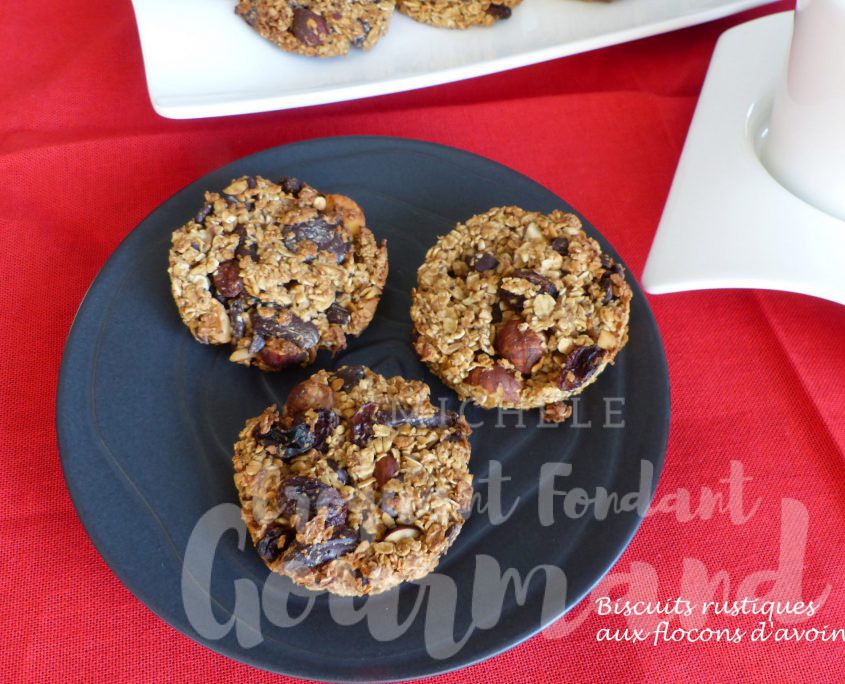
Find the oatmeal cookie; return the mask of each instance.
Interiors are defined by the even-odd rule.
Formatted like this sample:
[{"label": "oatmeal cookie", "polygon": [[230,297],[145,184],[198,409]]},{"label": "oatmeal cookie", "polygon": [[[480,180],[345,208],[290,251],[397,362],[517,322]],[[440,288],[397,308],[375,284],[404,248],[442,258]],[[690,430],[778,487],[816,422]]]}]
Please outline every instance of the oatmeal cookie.
[{"label": "oatmeal cookie", "polygon": [[446,28],[463,29],[478,25],[489,26],[500,20],[510,18],[513,8],[520,4],[521,0],[397,0],[397,7],[399,11],[420,22]]},{"label": "oatmeal cookie", "polygon": [[235,11],[262,36],[287,51],[312,56],[337,56],[347,54],[351,47],[370,49],[386,33],[395,5],[395,0],[239,0]]},{"label": "oatmeal cookie", "polygon": [[275,405],[247,422],[234,449],[234,478],[242,506],[242,514],[257,551],[268,567],[305,587],[345,595],[375,594],[431,573],[460,531],[472,500],[472,477],[468,471],[470,429],[462,416],[435,408],[429,401],[429,387],[423,383],[396,377],[388,379],[362,366],[344,366],[333,372],[321,370],[292,389],[281,412]]},{"label": "oatmeal cookie", "polygon": [[277,184],[260,177],[241,177],[219,192],[206,192],[205,203],[195,217],[173,233],[169,261],[172,294],[184,323],[200,343],[234,345],[230,361],[271,371],[314,362],[318,348],[336,352],[346,347],[346,335],[359,335],[372,320],[388,272],[386,243],[378,244],[365,223],[364,213],[352,199],[341,195],[323,194],[295,178],[284,178]]},{"label": "oatmeal cookie", "polygon": [[564,402],[593,382],[627,342],[631,292],[621,265],[602,252],[597,242],[585,234],[576,215],[555,211],[547,215],[514,207],[494,208],[459,225],[431,248],[418,272],[418,287],[413,291],[411,314],[415,329],[414,347],[422,360],[456,392],[482,406],[531,409],[545,406],[545,420],[564,421],[572,411]]}]

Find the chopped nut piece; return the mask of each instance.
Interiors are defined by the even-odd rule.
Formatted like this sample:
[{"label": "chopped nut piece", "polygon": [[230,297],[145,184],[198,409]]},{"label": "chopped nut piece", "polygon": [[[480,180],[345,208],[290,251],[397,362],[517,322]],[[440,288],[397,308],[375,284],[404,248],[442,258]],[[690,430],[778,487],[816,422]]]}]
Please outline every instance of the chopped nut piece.
[{"label": "chopped nut piece", "polygon": [[414,526],[401,525],[396,527],[384,537],[384,540],[395,544],[401,540],[406,539],[415,539],[421,536],[422,533],[420,529]]},{"label": "chopped nut piece", "polygon": [[617,342],[616,338],[613,334],[606,330],[602,330],[599,335],[597,342],[597,345],[604,350],[608,350],[612,349],[616,346]]}]

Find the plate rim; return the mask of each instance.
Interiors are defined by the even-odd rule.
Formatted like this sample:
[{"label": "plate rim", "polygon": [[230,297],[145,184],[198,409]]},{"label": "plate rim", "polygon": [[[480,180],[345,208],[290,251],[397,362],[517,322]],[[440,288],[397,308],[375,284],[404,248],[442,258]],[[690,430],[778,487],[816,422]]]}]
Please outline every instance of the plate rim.
[{"label": "plate rim", "polygon": [[[547,622],[534,627],[504,645],[483,649],[481,655],[465,659],[456,658],[458,662],[430,660],[434,667],[408,675],[382,680],[361,677],[331,678],[298,671],[282,672],[260,658],[253,657],[250,649],[231,648],[222,640],[210,642],[196,633],[189,632],[190,622],[169,619],[153,597],[130,579],[110,553],[105,551],[105,545],[80,513],[79,494],[66,469],[68,446],[61,408],[70,389],[67,368],[71,362],[69,354],[73,340],[80,332],[78,322],[85,307],[91,305],[91,296],[95,286],[107,270],[114,267],[115,257],[126,249],[126,245],[137,229],[178,195],[209,176],[263,154],[316,144],[341,144],[351,140],[378,143],[388,142],[433,151],[445,149],[450,153],[497,166],[511,174],[526,179],[565,205],[570,206],[563,198],[531,177],[493,159],[452,146],[411,138],[371,135],[346,135],[310,138],[262,149],[232,160],[208,171],[168,196],[133,227],[110,253],[87,289],[76,311],[64,345],[59,371],[55,409],[56,432],[62,475],[77,516],[86,534],[104,562],[125,588],[150,611],[169,626],[204,648],[262,671],[321,682],[402,682],[425,677],[434,677],[478,664],[519,646],[549,627],[584,600],[618,562],[638,532],[646,516],[636,513],[635,520],[610,562],[604,566],[590,585],[571,600],[567,594],[564,609]],[[665,410],[661,415],[661,433],[656,441],[661,447],[654,457],[654,473],[649,499],[650,506],[662,475],[668,444],[671,410],[671,388],[665,349],[660,331],[644,291],[638,282],[632,278],[635,291],[641,295],[645,317],[649,321],[656,336],[661,384],[665,390],[661,395],[665,401]],[[585,219],[586,223],[607,241],[591,223]]]}]

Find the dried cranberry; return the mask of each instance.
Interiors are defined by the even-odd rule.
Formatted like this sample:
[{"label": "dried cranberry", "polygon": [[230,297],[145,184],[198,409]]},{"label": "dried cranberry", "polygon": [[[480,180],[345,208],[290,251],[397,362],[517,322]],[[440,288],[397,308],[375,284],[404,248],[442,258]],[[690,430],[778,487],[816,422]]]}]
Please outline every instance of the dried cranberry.
[{"label": "dried cranberry", "polygon": [[233,298],[239,295],[243,290],[243,283],[240,277],[240,266],[237,259],[232,259],[219,264],[217,269],[213,275],[213,283],[215,288],[218,293],[227,298]]},{"label": "dried cranberry", "polygon": [[569,244],[569,239],[561,237],[554,240],[551,244],[552,249],[557,252],[563,256],[568,256]]},{"label": "dried cranberry", "polygon": [[360,447],[364,447],[372,438],[374,434],[373,425],[380,422],[380,407],[374,402],[369,402],[362,405],[352,417],[351,421],[352,427],[352,439],[353,443]]},{"label": "dried cranberry", "polygon": [[337,231],[337,225],[328,223],[324,218],[317,216],[305,222],[291,226],[287,230],[284,237],[284,243],[287,249],[293,252],[298,251],[299,244],[304,241],[309,241],[316,245],[318,250],[330,252],[336,256],[337,263],[342,263],[350,247],[341,237]]},{"label": "dried cranberry", "polygon": [[359,365],[352,365],[350,366],[344,366],[338,369],[334,373],[335,377],[344,380],[340,391],[347,392],[357,386],[363,378],[365,374],[364,368]]},{"label": "dried cranberry", "polygon": [[307,240],[312,242],[320,247],[328,243],[335,237],[337,230],[337,224],[330,224],[321,216],[315,216],[309,220],[296,224],[287,227],[284,238],[286,247],[292,251],[294,251],[300,242]]},{"label": "dried cranberry", "polygon": [[559,383],[560,388],[566,391],[571,391],[581,386],[595,374],[604,356],[603,350],[595,345],[577,347],[569,353],[564,362]]},{"label": "dried cranberry", "polygon": [[499,264],[499,262],[493,254],[485,253],[475,257],[471,264],[473,269],[478,272],[483,272],[495,269]]},{"label": "dried cranberry", "polygon": [[301,525],[312,519],[321,509],[325,510],[326,525],[330,527],[340,527],[345,525],[348,512],[348,505],[338,490],[314,478],[308,477],[292,477],[284,481],[279,491],[279,508],[282,515],[289,518],[296,514]]},{"label": "dried cranberry", "polygon": [[341,325],[345,325],[351,320],[351,315],[348,310],[335,302],[327,309],[326,314],[327,318],[330,323]]},{"label": "dried cranberry", "polygon": [[277,310],[271,317],[262,317],[257,310],[251,311],[250,316],[253,330],[265,338],[272,337],[288,340],[304,350],[312,349],[319,341],[319,331],[313,323],[304,321],[286,309]]},{"label": "dried cranberry", "polygon": [[267,433],[261,436],[261,442],[266,446],[276,446],[279,458],[287,459],[297,456],[315,447],[317,440],[315,433],[311,430],[306,422],[296,424],[289,428],[284,427],[278,423],[273,424]]},{"label": "dried cranberry", "polygon": [[613,288],[613,282],[611,276],[615,274],[617,275],[624,276],[624,267],[614,262],[612,258],[603,253],[601,256],[601,263],[605,271],[599,280],[599,286],[603,289],[604,293],[602,301],[603,304],[608,304],[615,296]]},{"label": "dried cranberry", "polygon": [[285,193],[298,196],[304,186],[304,183],[295,177],[283,177],[280,181],[280,186]]},{"label": "dried cranberry", "polygon": [[340,422],[340,418],[338,414],[332,410],[320,409],[318,412],[318,416],[313,429],[315,441],[315,448],[324,453],[327,451],[327,442]]},{"label": "dried cranberry", "polygon": [[256,355],[260,362],[268,369],[276,371],[303,363],[308,359],[308,353],[293,342],[283,339],[273,338],[265,340],[263,345]]},{"label": "dried cranberry", "polygon": [[359,542],[357,534],[350,528],[343,528],[337,532],[329,539],[324,542],[308,545],[295,542],[285,559],[285,563],[290,563],[293,570],[298,565],[312,568],[338,558],[355,550]]},{"label": "dried cranberry", "polygon": [[491,4],[486,11],[487,14],[495,18],[500,20],[510,18],[512,14],[512,9],[504,5],[495,4]]},{"label": "dried cranberry", "polygon": [[[262,559],[271,563],[277,560],[282,553],[287,540],[287,533],[289,530],[280,525],[276,525],[270,527],[256,545],[257,552]],[[281,539],[281,546],[279,543]]]}]

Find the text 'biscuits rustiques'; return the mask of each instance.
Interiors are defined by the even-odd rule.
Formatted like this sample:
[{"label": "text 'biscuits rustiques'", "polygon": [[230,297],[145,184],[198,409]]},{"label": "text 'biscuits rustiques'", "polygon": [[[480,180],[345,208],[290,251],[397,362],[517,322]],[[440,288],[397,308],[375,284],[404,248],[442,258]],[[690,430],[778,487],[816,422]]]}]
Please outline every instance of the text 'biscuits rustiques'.
[{"label": "text 'biscuits rustiques'", "polygon": [[172,294],[184,323],[200,343],[233,345],[230,360],[243,365],[254,365],[268,372],[313,362],[319,348],[335,353],[345,348],[347,335],[358,336],[373,318],[388,271],[386,243],[379,244],[366,225],[363,211],[350,197],[322,193],[295,178],[284,178],[278,183],[252,176],[236,179],[220,192],[206,192],[204,204],[193,218],[173,233],[169,261]]},{"label": "text 'biscuits rustiques'", "polygon": [[602,252],[597,242],[585,234],[577,216],[558,211],[547,215],[504,206],[473,217],[438,240],[419,269],[417,288],[413,291],[411,314],[414,325],[414,346],[421,359],[459,395],[487,408],[497,407],[530,409],[545,407],[544,418],[549,421],[564,421],[572,411],[564,402],[593,382],[626,344],[632,292],[621,265]]},{"label": "text 'biscuits rustiques'", "polygon": [[268,567],[305,587],[345,595],[375,594],[431,573],[459,534],[472,502],[472,477],[468,471],[470,430],[464,418],[431,405],[428,385],[398,377],[387,379],[362,366],[344,366],[333,372],[321,370],[293,389],[281,411],[274,405],[247,422],[236,445],[233,461],[242,514],[257,551]]}]

